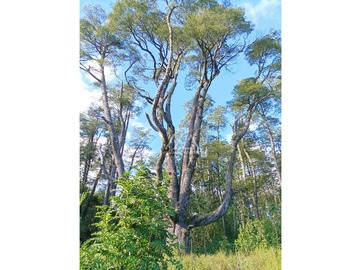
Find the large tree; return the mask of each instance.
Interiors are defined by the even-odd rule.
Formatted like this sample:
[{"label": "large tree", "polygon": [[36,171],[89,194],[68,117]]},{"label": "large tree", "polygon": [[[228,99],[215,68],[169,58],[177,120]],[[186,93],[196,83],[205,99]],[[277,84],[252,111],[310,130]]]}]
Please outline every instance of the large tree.
[{"label": "large tree", "polygon": [[[155,168],[156,175],[160,183],[168,177],[170,181],[168,193],[176,213],[171,218],[173,230],[181,244],[189,251],[189,238],[191,229],[210,224],[223,217],[229,207],[233,191],[232,187],[233,173],[238,151],[238,144],[248,130],[253,112],[258,105],[269,96],[273,86],[273,75],[279,63],[275,60],[267,64],[276,51],[262,45],[262,38],[249,45],[247,39],[252,29],[251,23],[245,20],[244,9],[232,7],[227,1],[220,3],[214,0],[180,1],[121,0],[116,2],[109,17],[95,9],[81,24],[83,50],[81,68],[96,80],[102,91],[104,120],[108,128],[118,177],[124,172],[121,147],[123,143],[122,131],[117,130],[109,105],[108,94],[109,89],[105,77],[105,64],[117,62],[113,58],[125,57],[121,52],[129,52],[126,57],[130,64],[125,68],[124,77],[128,87],[151,105],[150,113],[146,114],[149,124],[161,137],[161,145]],[[205,107],[211,85],[223,70],[235,61],[244,52],[249,63],[258,67],[255,77],[242,80],[235,89],[232,105],[235,117],[229,155],[226,161],[225,190],[219,206],[213,212],[198,214],[191,213],[191,190],[199,156]],[[175,139],[176,132],[171,109],[174,92],[181,91],[178,82],[181,72],[187,75],[187,82],[194,94],[190,103],[185,137],[181,150]],[[91,61],[95,61],[96,66],[90,66]],[[218,122],[214,128],[221,129]],[[127,127],[122,122],[119,127]]]},{"label": "large tree", "polygon": [[[143,61],[138,61],[143,71],[142,76],[154,82],[156,89],[153,95],[139,87],[139,78],[128,82],[152,105],[151,116],[147,118],[154,130],[158,132],[162,140],[162,144],[156,166],[156,173],[159,179],[163,179],[163,164],[171,182],[169,192],[176,215],[172,217],[174,232],[178,237],[180,243],[186,246],[188,251],[190,231],[194,227],[208,225],[224,215],[230,202],[231,194],[231,182],[234,159],[234,154],[229,159],[227,175],[227,194],[221,206],[215,212],[195,216],[190,213],[191,184],[199,155],[200,132],[203,120],[204,106],[211,84],[224,68],[236,59],[246,48],[245,40],[252,29],[250,22],[246,21],[243,10],[213,1],[165,1],[165,8],[159,8],[156,1],[118,1],[114,8],[111,20],[122,32],[125,28],[131,37],[133,46],[143,55]],[[184,63],[189,74],[188,78],[194,86],[194,96],[192,100],[185,142],[180,159],[181,166],[177,166],[175,152],[175,129],[171,113],[172,96],[177,86],[177,80],[180,68]],[[255,105],[256,100],[254,96],[250,102],[245,125],[234,129],[233,144],[235,151],[237,143],[245,133],[249,125],[252,111]],[[136,68],[133,73],[138,78],[140,68]],[[151,70],[150,74],[145,71]]]}]

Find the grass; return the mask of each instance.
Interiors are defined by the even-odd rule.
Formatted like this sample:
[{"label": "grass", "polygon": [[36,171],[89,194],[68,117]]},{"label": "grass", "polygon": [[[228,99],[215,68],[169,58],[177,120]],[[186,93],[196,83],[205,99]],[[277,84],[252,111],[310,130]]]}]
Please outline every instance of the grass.
[{"label": "grass", "polygon": [[[219,252],[214,255],[188,255],[181,258],[181,261],[185,270],[281,270],[281,249],[269,248],[271,249],[259,249],[254,251],[247,255],[239,253],[227,254],[223,252]],[[176,269],[170,267],[171,270]]]}]

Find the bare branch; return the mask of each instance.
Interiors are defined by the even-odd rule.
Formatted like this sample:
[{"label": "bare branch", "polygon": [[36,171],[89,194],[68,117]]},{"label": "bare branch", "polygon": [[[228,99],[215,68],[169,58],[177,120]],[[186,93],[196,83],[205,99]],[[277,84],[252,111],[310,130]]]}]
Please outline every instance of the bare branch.
[{"label": "bare branch", "polygon": [[81,67],[80,65],[80,69],[84,70],[86,72],[90,75],[96,80],[100,83],[103,82],[98,78],[91,72],[91,67],[89,66],[90,67],[86,67],[84,64],[80,63]]}]

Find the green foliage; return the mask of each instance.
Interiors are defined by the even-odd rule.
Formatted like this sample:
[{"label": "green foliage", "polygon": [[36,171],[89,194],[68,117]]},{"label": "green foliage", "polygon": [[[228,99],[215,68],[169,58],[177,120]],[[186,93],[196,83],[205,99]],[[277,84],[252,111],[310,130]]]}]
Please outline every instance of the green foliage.
[{"label": "green foliage", "polygon": [[110,21],[111,21],[110,25],[117,31],[123,31],[128,32],[134,35],[145,35],[141,37],[144,37],[151,32],[151,37],[155,37],[161,40],[168,35],[167,27],[164,20],[165,16],[157,7],[156,1],[136,0],[124,0],[122,1],[117,1],[114,6],[112,12],[109,16]]},{"label": "green foliage", "polygon": [[171,238],[167,230],[168,225],[167,214],[173,214],[173,210],[168,206],[170,205],[167,196],[167,186],[153,180],[148,169],[139,166],[136,170],[136,175],[125,174],[117,183],[122,188],[120,197],[116,196],[111,197],[111,207],[101,206],[97,214],[99,221],[96,225],[99,231],[94,233],[94,237],[81,246],[80,255],[80,269],[84,270],[137,269],[167,269],[169,263],[175,265],[177,270],[182,268],[179,262],[173,259],[173,247],[166,242]]},{"label": "green foliage", "polygon": [[204,8],[200,8],[196,13],[189,13],[185,27],[189,37],[193,37],[196,40],[211,44],[214,44],[225,36],[229,38],[233,36],[238,35],[242,33],[251,31],[251,26],[249,22],[245,21],[244,16],[244,11],[239,8],[229,8],[218,5],[213,6]]},{"label": "green foliage", "polygon": [[[97,207],[102,205],[104,194],[102,193],[95,193],[91,198],[90,194],[91,193],[87,190],[80,194],[80,214],[81,212],[80,221],[80,243],[84,243],[86,240],[90,239],[92,234],[97,231],[95,225],[94,227],[94,222],[98,221],[98,218],[96,218],[96,209]],[[85,205],[88,205],[88,208],[86,212],[86,215],[83,215],[83,211],[85,207]]]},{"label": "green foliage", "polygon": [[237,250],[243,253],[248,254],[252,251],[256,249],[263,249],[271,247],[281,247],[281,231],[280,222],[275,222],[269,218],[264,218],[260,220],[256,219],[254,220],[250,220],[246,223],[245,228],[241,229],[239,233],[238,238],[235,242]]},{"label": "green foliage", "polygon": [[194,254],[214,254],[220,251],[227,253],[232,252],[235,250],[233,243],[229,241],[227,237],[224,234],[222,227],[222,221],[221,219],[217,221],[204,227],[199,228],[195,228],[192,232],[191,237],[191,242],[192,244],[191,249]]},{"label": "green foliage", "polygon": [[278,32],[273,32],[260,38],[253,43],[247,48],[246,53],[246,58],[251,65],[255,64],[259,64],[264,65],[267,61],[275,59],[276,60],[272,64],[274,68],[280,68],[280,60],[281,48],[280,37]]},{"label": "green foliage", "polygon": [[254,95],[259,98],[260,98],[266,95],[268,91],[267,87],[266,87],[261,83],[256,81],[256,78],[251,77],[246,79],[241,80],[239,84],[235,87],[233,93],[234,95],[234,99],[231,103],[231,105],[232,109],[237,110],[242,108],[249,103],[249,100],[250,96]]},{"label": "green foliage", "polygon": [[[84,8],[85,17],[80,20],[80,60],[85,62],[89,60],[94,60],[100,65],[105,64],[105,59],[110,53],[114,54],[116,50],[122,48],[124,42],[111,32],[111,27],[109,26],[106,12],[99,6],[88,6]],[[99,59],[99,53],[101,56]]]}]

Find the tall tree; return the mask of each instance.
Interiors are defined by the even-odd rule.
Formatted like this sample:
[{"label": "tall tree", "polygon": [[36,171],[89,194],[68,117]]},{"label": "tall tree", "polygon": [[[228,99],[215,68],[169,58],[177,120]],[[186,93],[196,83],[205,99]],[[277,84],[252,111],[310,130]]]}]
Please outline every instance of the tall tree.
[{"label": "tall tree", "polygon": [[[122,42],[126,41],[128,50],[132,50],[131,63],[124,73],[127,84],[151,105],[151,113],[146,115],[150,125],[161,137],[161,148],[157,158],[155,171],[159,181],[164,179],[163,169],[170,179],[169,196],[177,214],[171,216],[173,232],[177,235],[179,243],[185,245],[187,252],[189,249],[189,236],[192,228],[207,225],[223,217],[229,207],[232,194],[232,183],[234,167],[236,161],[238,144],[248,130],[253,112],[258,104],[268,97],[272,89],[273,74],[279,64],[278,60],[271,61],[275,51],[271,46],[262,46],[264,39],[260,38],[248,46],[246,40],[252,29],[251,23],[245,20],[244,11],[240,8],[234,8],[226,1],[221,4],[214,0],[182,1],[166,1],[158,5],[159,1],[143,0],[123,0],[117,1],[109,18],[101,27],[110,27],[109,41],[114,35],[118,43],[110,43],[107,49],[116,44],[121,47]],[[230,154],[227,160],[224,195],[219,207],[209,213],[195,215],[190,212],[192,185],[197,163],[199,157],[205,105],[210,87],[221,71],[236,61],[237,57],[244,52],[249,63],[258,67],[255,77],[242,80],[235,89],[233,104],[235,119]],[[183,149],[177,149],[175,138],[176,132],[171,112],[173,94],[178,88],[178,79],[181,71],[188,72],[187,81],[194,92],[189,111],[186,136]],[[113,123],[110,116],[105,118],[113,143],[113,152],[116,154]],[[107,89],[105,80],[101,77],[99,81],[103,91]],[[117,155],[114,155],[116,166],[121,168]],[[180,150],[179,160],[176,159],[176,150]],[[106,108],[106,100],[104,99],[104,113]],[[92,69],[84,68],[88,73]]]},{"label": "tall tree", "polygon": [[124,40],[118,34],[112,31],[107,15],[101,7],[97,6],[89,6],[85,8],[85,15],[80,22],[80,69],[90,76],[96,81],[93,83],[101,89],[101,96],[103,113],[102,118],[106,125],[109,135],[114,165],[108,173],[104,165],[102,172],[108,180],[107,190],[104,203],[108,204],[110,195],[115,193],[115,186],[114,179],[121,177],[125,170],[123,156],[126,134],[129,124],[129,120],[133,109],[132,102],[131,88],[129,88],[120,81],[117,87],[111,87],[107,81],[107,70],[112,70],[116,75],[116,68],[125,58],[125,47]]},{"label": "tall tree", "polygon": [[102,136],[103,132],[103,122],[101,118],[101,109],[93,103],[86,112],[82,112],[80,115],[80,163],[81,175],[81,183],[85,186],[88,182],[88,177],[92,164],[97,156],[96,151],[96,147],[98,139]]},{"label": "tall tree", "polygon": [[[126,27],[132,38],[133,45],[148,58],[143,61],[143,70],[152,70],[152,74],[146,77],[155,83],[156,89],[154,97],[150,97],[149,92],[143,91],[134,80],[132,84],[152,106],[150,124],[159,134],[162,140],[162,145],[156,166],[156,171],[158,178],[163,179],[163,164],[171,180],[169,195],[176,210],[176,216],[172,217],[174,228],[174,233],[178,236],[179,242],[187,247],[191,228],[211,223],[222,216],[226,210],[226,206],[218,213],[200,216],[195,220],[189,211],[190,207],[191,184],[198,157],[200,134],[203,119],[204,105],[208,91],[213,81],[228,64],[235,60],[238,55],[245,50],[244,38],[252,31],[251,24],[244,19],[244,10],[220,4],[215,1],[165,1],[166,7],[163,12],[156,5],[156,1],[120,1],[115,5],[111,21],[121,27]],[[181,168],[177,168],[175,157],[175,130],[171,114],[171,100],[177,84],[177,80],[181,64],[185,59],[185,54],[187,67],[191,74],[189,78],[195,82],[195,92],[192,102],[192,108],[189,120],[187,136],[181,158]],[[238,136],[245,132],[247,128],[240,130]],[[230,165],[229,172],[233,169]],[[146,71],[141,74],[146,75]]]}]

